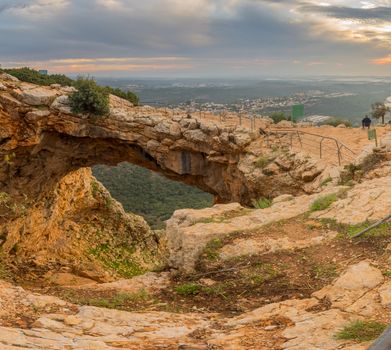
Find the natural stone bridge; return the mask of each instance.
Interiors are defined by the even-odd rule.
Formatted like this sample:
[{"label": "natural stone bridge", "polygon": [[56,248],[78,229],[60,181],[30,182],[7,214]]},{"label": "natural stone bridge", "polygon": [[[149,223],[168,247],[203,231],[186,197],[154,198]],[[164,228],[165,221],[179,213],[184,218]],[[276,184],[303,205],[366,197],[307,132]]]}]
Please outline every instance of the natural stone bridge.
[{"label": "natural stone bridge", "polygon": [[[125,161],[145,167],[158,172],[169,178],[195,186],[214,195],[218,201],[242,201],[246,197],[251,197],[242,174],[238,168],[238,163],[245,149],[256,136],[245,129],[238,129],[220,126],[208,121],[200,121],[185,114],[169,117],[164,112],[148,107],[134,107],[125,100],[110,96],[111,110],[109,117],[99,118],[72,115],[67,103],[67,94],[72,88],[51,87],[38,87],[31,84],[11,81],[3,76],[0,88],[1,117],[0,134],[0,150],[3,160],[0,187],[4,190],[16,190],[40,193],[51,184],[57,182],[70,171],[99,164],[113,165]],[[4,169],[12,169],[12,176]]]},{"label": "natural stone bridge", "polygon": [[[73,90],[69,87],[40,87],[19,81],[7,75],[0,75],[0,245],[3,252],[18,255],[22,269],[32,258],[35,265],[43,266],[52,260],[66,265],[71,260],[75,269],[86,266],[84,256],[89,246],[106,240],[115,247],[122,244],[134,247],[136,257],[144,257],[147,252],[150,258],[139,258],[138,263],[149,268],[159,250],[158,239],[141,218],[125,214],[122,208],[116,204],[110,209],[105,208],[105,200],[111,200],[104,188],[92,179],[89,170],[83,169],[98,164],[114,165],[125,161],[145,167],[158,172],[169,178],[195,186],[214,195],[216,202],[239,202],[245,205],[262,196],[273,197],[286,193],[301,194],[316,191],[321,181],[333,175],[317,163],[302,155],[276,151],[267,147],[262,138],[245,128],[226,127],[207,119],[199,120],[183,113],[168,116],[165,111],[148,107],[135,107],[126,101],[110,96],[111,111],[109,116],[102,118],[72,115],[69,107],[67,95]],[[101,195],[93,195],[97,186]],[[105,237],[98,237],[105,230]],[[96,259],[92,266],[96,269]]]}]

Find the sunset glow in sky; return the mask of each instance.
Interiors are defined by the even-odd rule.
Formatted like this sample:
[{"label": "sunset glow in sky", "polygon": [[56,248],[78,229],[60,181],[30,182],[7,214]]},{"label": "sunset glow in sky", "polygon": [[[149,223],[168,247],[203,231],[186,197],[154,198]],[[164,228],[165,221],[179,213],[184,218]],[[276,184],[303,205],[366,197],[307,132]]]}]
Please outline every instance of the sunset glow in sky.
[{"label": "sunset glow in sky", "polygon": [[348,0],[286,0],[90,0],[0,0],[0,63],[4,66],[31,66],[61,73],[124,76],[154,76],[247,77],[325,75],[370,75],[391,76],[391,0],[364,1]]}]

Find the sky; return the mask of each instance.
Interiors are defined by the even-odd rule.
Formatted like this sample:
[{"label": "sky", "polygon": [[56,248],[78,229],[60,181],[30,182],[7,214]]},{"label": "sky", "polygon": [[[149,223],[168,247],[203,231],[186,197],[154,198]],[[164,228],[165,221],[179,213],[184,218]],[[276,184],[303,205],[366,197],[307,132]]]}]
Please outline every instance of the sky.
[{"label": "sky", "polygon": [[63,73],[73,75],[128,77],[270,77],[328,75],[391,76],[391,0],[370,0],[366,1],[344,0],[174,0],[0,0],[0,63],[3,67],[30,66],[34,68],[47,69],[52,73]]}]

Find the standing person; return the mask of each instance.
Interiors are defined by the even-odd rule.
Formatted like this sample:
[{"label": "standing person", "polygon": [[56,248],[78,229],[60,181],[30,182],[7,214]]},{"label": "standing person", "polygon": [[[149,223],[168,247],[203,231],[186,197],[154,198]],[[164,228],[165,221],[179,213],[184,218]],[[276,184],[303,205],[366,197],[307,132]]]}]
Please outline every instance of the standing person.
[{"label": "standing person", "polygon": [[372,122],[370,118],[369,118],[367,114],[362,120],[362,128],[364,129],[366,126],[369,130]]}]

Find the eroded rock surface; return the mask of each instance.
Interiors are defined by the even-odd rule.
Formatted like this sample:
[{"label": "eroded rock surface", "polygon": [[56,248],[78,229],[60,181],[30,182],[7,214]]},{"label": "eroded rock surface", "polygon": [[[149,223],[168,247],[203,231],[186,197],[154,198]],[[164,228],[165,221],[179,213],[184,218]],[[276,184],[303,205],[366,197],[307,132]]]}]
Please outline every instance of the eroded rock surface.
[{"label": "eroded rock surface", "polygon": [[379,220],[390,214],[391,202],[391,177],[388,176],[376,178],[371,180],[367,180],[348,191],[345,198],[337,201],[331,205],[331,207],[322,212],[314,214],[314,217],[321,218],[326,218],[333,219],[339,222],[349,224],[357,224],[369,221],[374,221]]},{"label": "eroded rock surface", "polygon": [[[103,349],[193,349],[206,350],[210,348],[240,350],[255,349],[310,350],[314,349],[331,350],[339,349],[352,350],[363,350],[370,346],[368,342],[359,344],[348,340],[337,340],[334,335],[342,328],[353,321],[369,318],[379,318],[385,321],[389,319],[387,308],[383,296],[390,292],[390,282],[385,282],[380,271],[371,265],[369,261],[363,261],[350,267],[331,285],[314,294],[311,298],[299,300],[290,300],[270,304],[235,317],[221,316],[209,313],[197,313],[177,314],[166,312],[150,312],[136,313],[85,306],[79,306],[67,303],[57,298],[28,293],[21,288],[1,281],[0,298],[1,307],[0,318],[0,343],[3,349],[15,350],[20,348],[35,349]],[[356,305],[368,303],[368,293],[371,293],[373,308],[359,309]],[[27,328],[18,326],[22,312],[29,320]],[[354,298],[345,298],[342,304],[339,295],[352,293],[357,292]],[[319,308],[325,297],[330,298],[326,308]],[[361,274],[367,278],[357,278],[357,274]]]},{"label": "eroded rock surface", "polygon": [[[330,194],[337,194],[346,189],[342,186],[329,188],[320,194],[305,195],[280,201],[265,209],[245,209],[237,203],[233,203],[226,205],[215,205],[214,207],[200,210],[186,209],[176,211],[172,217],[167,221],[167,230],[168,248],[170,255],[170,266],[186,271],[192,271],[198,258],[207,244],[213,239],[218,239],[239,231],[248,231],[255,230],[270,223],[295,217],[308,211],[311,205],[317,198]],[[274,239],[265,238],[254,244],[247,240],[232,243],[232,245],[224,247],[221,253],[226,258],[248,253],[260,253],[264,251],[301,247],[318,243],[325,239],[333,237],[334,233],[322,236],[292,240],[285,237]]]}]

